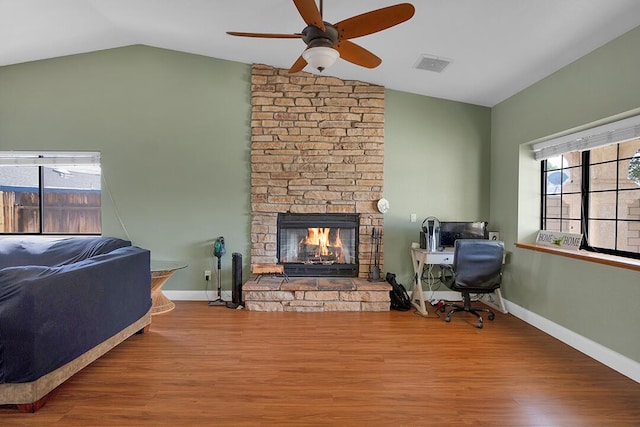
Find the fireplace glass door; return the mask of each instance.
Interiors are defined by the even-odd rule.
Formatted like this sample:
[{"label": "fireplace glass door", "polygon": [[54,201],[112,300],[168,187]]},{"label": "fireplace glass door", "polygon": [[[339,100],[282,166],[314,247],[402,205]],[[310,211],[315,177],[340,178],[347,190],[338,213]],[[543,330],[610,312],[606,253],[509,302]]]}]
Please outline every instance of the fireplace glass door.
[{"label": "fireplace glass door", "polygon": [[357,269],[358,214],[280,214],[278,218],[278,262],[284,265],[286,275],[294,276],[330,276],[357,277]]}]

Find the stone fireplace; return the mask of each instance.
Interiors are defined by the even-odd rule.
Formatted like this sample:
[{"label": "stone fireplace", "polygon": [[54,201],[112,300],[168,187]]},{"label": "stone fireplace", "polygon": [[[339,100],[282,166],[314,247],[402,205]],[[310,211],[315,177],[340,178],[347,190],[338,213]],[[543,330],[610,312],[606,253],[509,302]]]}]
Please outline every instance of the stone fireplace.
[{"label": "stone fireplace", "polygon": [[[384,134],[384,88],[376,85],[304,73],[288,74],[288,71],[264,65],[253,65],[251,80],[251,266],[284,264],[289,281],[272,277],[248,282],[242,290],[249,310],[336,311],[389,311],[389,285],[384,282],[368,282],[368,278],[374,263],[372,231],[383,233],[383,216],[377,210],[376,204],[383,194]],[[304,217],[316,219],[323,215],[325,224],[297,226],[289,224],[283,230],[278,227],[283,218],[298,220]],[[384,250],[380,244],[378,262],[383,272]],[[351,221],[349,226],[330,222],[348,217]],[[322,249],[320,239],[328,239],[327,247]],[[336,240],[341,240],[341,248],[337,248]]]},{"label": "stone fireplace", "polygon": [[[251,264],[278,264],[278,214],[352,214],[357,215],[356,277],[367,278],[372,264],[372,229],[382,232],[384,219],[375,206],[383,193],[384,129],[384,87],[357,81],[348,81],[305,73],[288,74],[287,70],[278,69],[264,65],[253,65],[251,81],[251,213]],[[384,260],[384,250],[380,246],[380,265]]]}]

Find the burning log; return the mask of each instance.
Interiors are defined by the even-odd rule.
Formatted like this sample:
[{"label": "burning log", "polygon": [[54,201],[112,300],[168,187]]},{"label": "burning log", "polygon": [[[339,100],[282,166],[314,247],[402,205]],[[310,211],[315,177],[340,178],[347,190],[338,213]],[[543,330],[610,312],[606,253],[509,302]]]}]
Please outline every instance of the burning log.
[{"label": "burning log", "polygon": [[344,257],[341,239],[340,238],[340,229],[336,230],[334,242],[331,242],[331,228],[308,228],[306,237],[299,242],[298,249],[299,259],[306,263],[329,263],[340,262],[344,263]]}]

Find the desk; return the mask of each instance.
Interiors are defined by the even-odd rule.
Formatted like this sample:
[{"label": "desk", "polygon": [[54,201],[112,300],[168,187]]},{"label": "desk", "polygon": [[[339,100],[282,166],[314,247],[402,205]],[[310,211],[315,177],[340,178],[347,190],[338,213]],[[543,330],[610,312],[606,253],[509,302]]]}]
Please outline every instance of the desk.
[{"label": "desk", "polygon": [[161,261],[151,260],[151,297],[152,301],[151,316],[168,312],[175,308],[175,304],[167,297],[162,292],[162,287],[164,284],[176,271],[187,267],[187,265],[183,263],[174,261]]},{"label": "desk", "polygon": [[[428,315],[425,302],[421,279],[423,270],[425,265],[431,266],[444,264],[449,265],[453,263],[454,257],[454,253],[453,248],[447,246],[443,251],[431,252],[426,249],[416,248],[411,248],[411,255],[413,263],[414,273],[414,283],[412,291],[411,300],[412,305],[424,316]],[[507,312],[499,287],[492,293],[483,295],[480,300],[485,304],[490,306],[506,314]]]}]

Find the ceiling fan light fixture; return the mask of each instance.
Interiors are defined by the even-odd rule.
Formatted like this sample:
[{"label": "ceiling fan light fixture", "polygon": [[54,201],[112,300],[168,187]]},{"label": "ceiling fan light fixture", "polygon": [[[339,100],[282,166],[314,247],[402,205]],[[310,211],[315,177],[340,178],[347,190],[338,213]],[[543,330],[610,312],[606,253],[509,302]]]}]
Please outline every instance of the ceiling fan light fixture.
[{"label": "ceiling fan light fixture", "polygon": [[305,50],[302,55],[303,57],[312,68],[316,69],[320,72],[327,68],[331,67],[336,61],[340,55],[338,51],[330,47],[312,47]]}]

